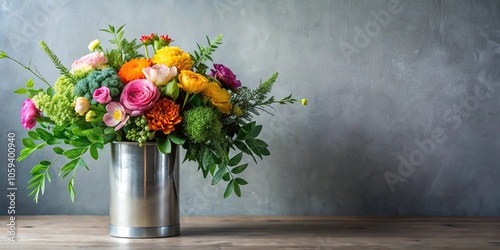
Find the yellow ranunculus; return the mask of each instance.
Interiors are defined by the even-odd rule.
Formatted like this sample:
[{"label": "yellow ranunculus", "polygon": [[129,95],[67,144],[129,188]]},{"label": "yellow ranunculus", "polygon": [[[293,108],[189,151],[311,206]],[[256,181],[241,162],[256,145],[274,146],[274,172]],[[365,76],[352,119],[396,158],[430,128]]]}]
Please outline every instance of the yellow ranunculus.
[{"label": "yellow ranunculus", "polygon": [[179,79],[180,83],[178,85],[179,87],[189,94],[196,94],[202,91],[207,87],[208,79],[206,78],[202,75],[189,70],[182,70],[180,74],[179,75]]},{"label": "yellow ranunculus", "polygon": [[164,64],[169,67],[175,66],[178,71],[187,70],[191,70],[193,63],[189,54],[177,47],[169,47],[167,46],[157,51],[153,58],[151,59],[154,64]]},{"label": "yellow ranunculus", "polygon": [[202,95],[208,98],[213,105],[221,112],[226,114],[230,114],[232,105],[230,102],[230,94],[228,91],[221,88],[218,83],[214,82],[209,82],[206,88],[203,90]]}]

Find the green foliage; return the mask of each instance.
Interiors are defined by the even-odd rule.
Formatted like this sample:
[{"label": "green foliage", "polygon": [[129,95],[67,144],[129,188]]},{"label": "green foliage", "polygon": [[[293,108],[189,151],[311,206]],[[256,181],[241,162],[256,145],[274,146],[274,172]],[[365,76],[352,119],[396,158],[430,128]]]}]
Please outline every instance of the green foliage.
[{"label": "green foliage", "polygon": [[90,103],[95,105],[99,103],[93,99],[93,94],[95,90],[101,87],[108,87],[111,96],[114,100],[118,100],[122,89],[123,89],[123,85],[115,70],[111,68],[105,68],[107,69],[97,70],[93,71],[84,78],[78,81],[74,89],[74,96],[85,97]]},{"label": "green foliage", "polygon": [[74,82],[77,80],[75,79],[74,79],[72,74],[69,71],[61,62],[56,55],[52,52],[48,46],[44,41],[40,41],[40,45],[43,50],[49,57],[54,64],[57,69],[59,69],[61,75],[65,76],[69,79]]},{"label": "green foliage", "polygon": [[[21,139],[24,147],[17,161],[21,161],[34,152],[41,150],[48,146],[59,144],[67,144],[65,149],[54,145],[53,150],[56,155],[53,161],[42,160],[37,165],[32,168],[28,189],[31,189],[29,196],[33,196],[33,199],[38,203],[39,196],[44,194],[45,186],[47,181],[51,181],[50,169],[59,158],[63,157],[69,160],[63,165],[59,171],[59,175],[64,179],[69,177],[68,186],[68,191],[71,199],[74,203],[75,196],[74,183],[74,177],[78,169],[82,167],[89,170],[88,166],[82,158],[88,151],[93,159],[98,159],[98,150],[103,149],[104,145],[114,140],[117,136],[114,130],[109,130],[96,126],[91,123],[81,122],[77,122],[72,124],[68,123],[57,125],[50,130],[39,128],[28,132],[28,137]],[[94,109],[99,110],[95,106]]]},{"label": "green foliage", "polygon": [[206,36],[208,47],[206,46],[202,46],[197,43],[198,51],[194,51],[194,55],[191,55],[191,59],[194,61],[193,67],[197,73],[201,74],[205,74],[208,68],[209,67],[204,64],[205,61],[209,60],[213,62],[211,55],[218,47],[218,46],[222,44],[222,34],[220,34],[211,41],[208,36]]},{"label": "green foliage", "polygon": [[113,39],[109,40],[110,43],[116,45],[117,47],[116,49],[106,50],[105,55],[108,60],[108,65],[116,71],[118,71],[121,66],[124,63],[132,59],[140,57],[142,55],[137,51],[141,46],[136,39],[129,41],[127,39],[123,38],[124,34],[124,30],[125,24],[116,29],[113,25],[108,25],[108,29],[101,29],[99,30],[113,35]]}]

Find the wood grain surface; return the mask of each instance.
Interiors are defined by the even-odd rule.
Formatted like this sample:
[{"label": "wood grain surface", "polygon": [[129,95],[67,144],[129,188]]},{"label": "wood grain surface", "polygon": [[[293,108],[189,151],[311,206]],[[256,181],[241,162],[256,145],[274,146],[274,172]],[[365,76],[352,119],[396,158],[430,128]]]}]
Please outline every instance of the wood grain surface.
[{"label": "wood grain surface", "polygon": [[[500,249],[500,218],[438,217],[181,217],[181,236],[166,238],[131,239],[110,237],[108,233],[108,216],[17,216],[16,221],[16,243],[7,240],[7,233],[1,239],[0,249]],[[2,223],[7,231],[8,217],[2,216]]]}]

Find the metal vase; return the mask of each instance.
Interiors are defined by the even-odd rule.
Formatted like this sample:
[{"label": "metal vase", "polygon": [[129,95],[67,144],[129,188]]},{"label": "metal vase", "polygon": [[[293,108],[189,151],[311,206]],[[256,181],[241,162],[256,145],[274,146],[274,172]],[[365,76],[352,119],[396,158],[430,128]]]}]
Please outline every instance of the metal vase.
[{"label": "metal vase", "polygon": [[173,147],[171,153],[166,155],[158,151],[155,143],[146,143],[141,147],[138,143],[130,142],[112,142],[111,147],[110,190],[110,214],[109,235],[117,237],[138,238],[175,236],[180,234],[179,197],[179,153],[178,146]]}]

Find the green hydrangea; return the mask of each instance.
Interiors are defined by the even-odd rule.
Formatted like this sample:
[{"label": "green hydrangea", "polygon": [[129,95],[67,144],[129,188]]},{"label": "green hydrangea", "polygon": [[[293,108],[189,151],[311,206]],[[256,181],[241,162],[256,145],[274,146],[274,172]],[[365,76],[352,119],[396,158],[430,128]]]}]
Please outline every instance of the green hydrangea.
[{"label": "green hydrangea", "polygon": [[73,93],[74,87],[74,82],[66,76],[62,76],[54,83],[54,88],[55,94],[51,96],[45,93],[40,93],[36,95],[33,99],[34,105],[53,121],[58,125],[60,125],[66,122],[70,122],[72,123],[78,120],[79,116],[75,111],[73,106],[73,102],[75,98]]},{"label": "green hydrangea", "polygon": [[111,97],[114,101],[118,99],[123,88],[123,84],[120,79],[115,70],[111,68],[105,68],[107,69],[93,71],[84,78],[78,81],[74,89],[74,95],[78,97],[84,97],[89,100],[90,103],[96,105],[99,103],[93,99],[93,94],[95,90],[99,88],[104,86],[109,88]]},{"label": "green hydrangea", "polygon": [[188,138],[195,143],[207,143],[213,140],[221,139],[222,124],[219,119],[219,113],[212,108],[208,107],[198,107],[188,111],[184,113],[184,131]]}]

